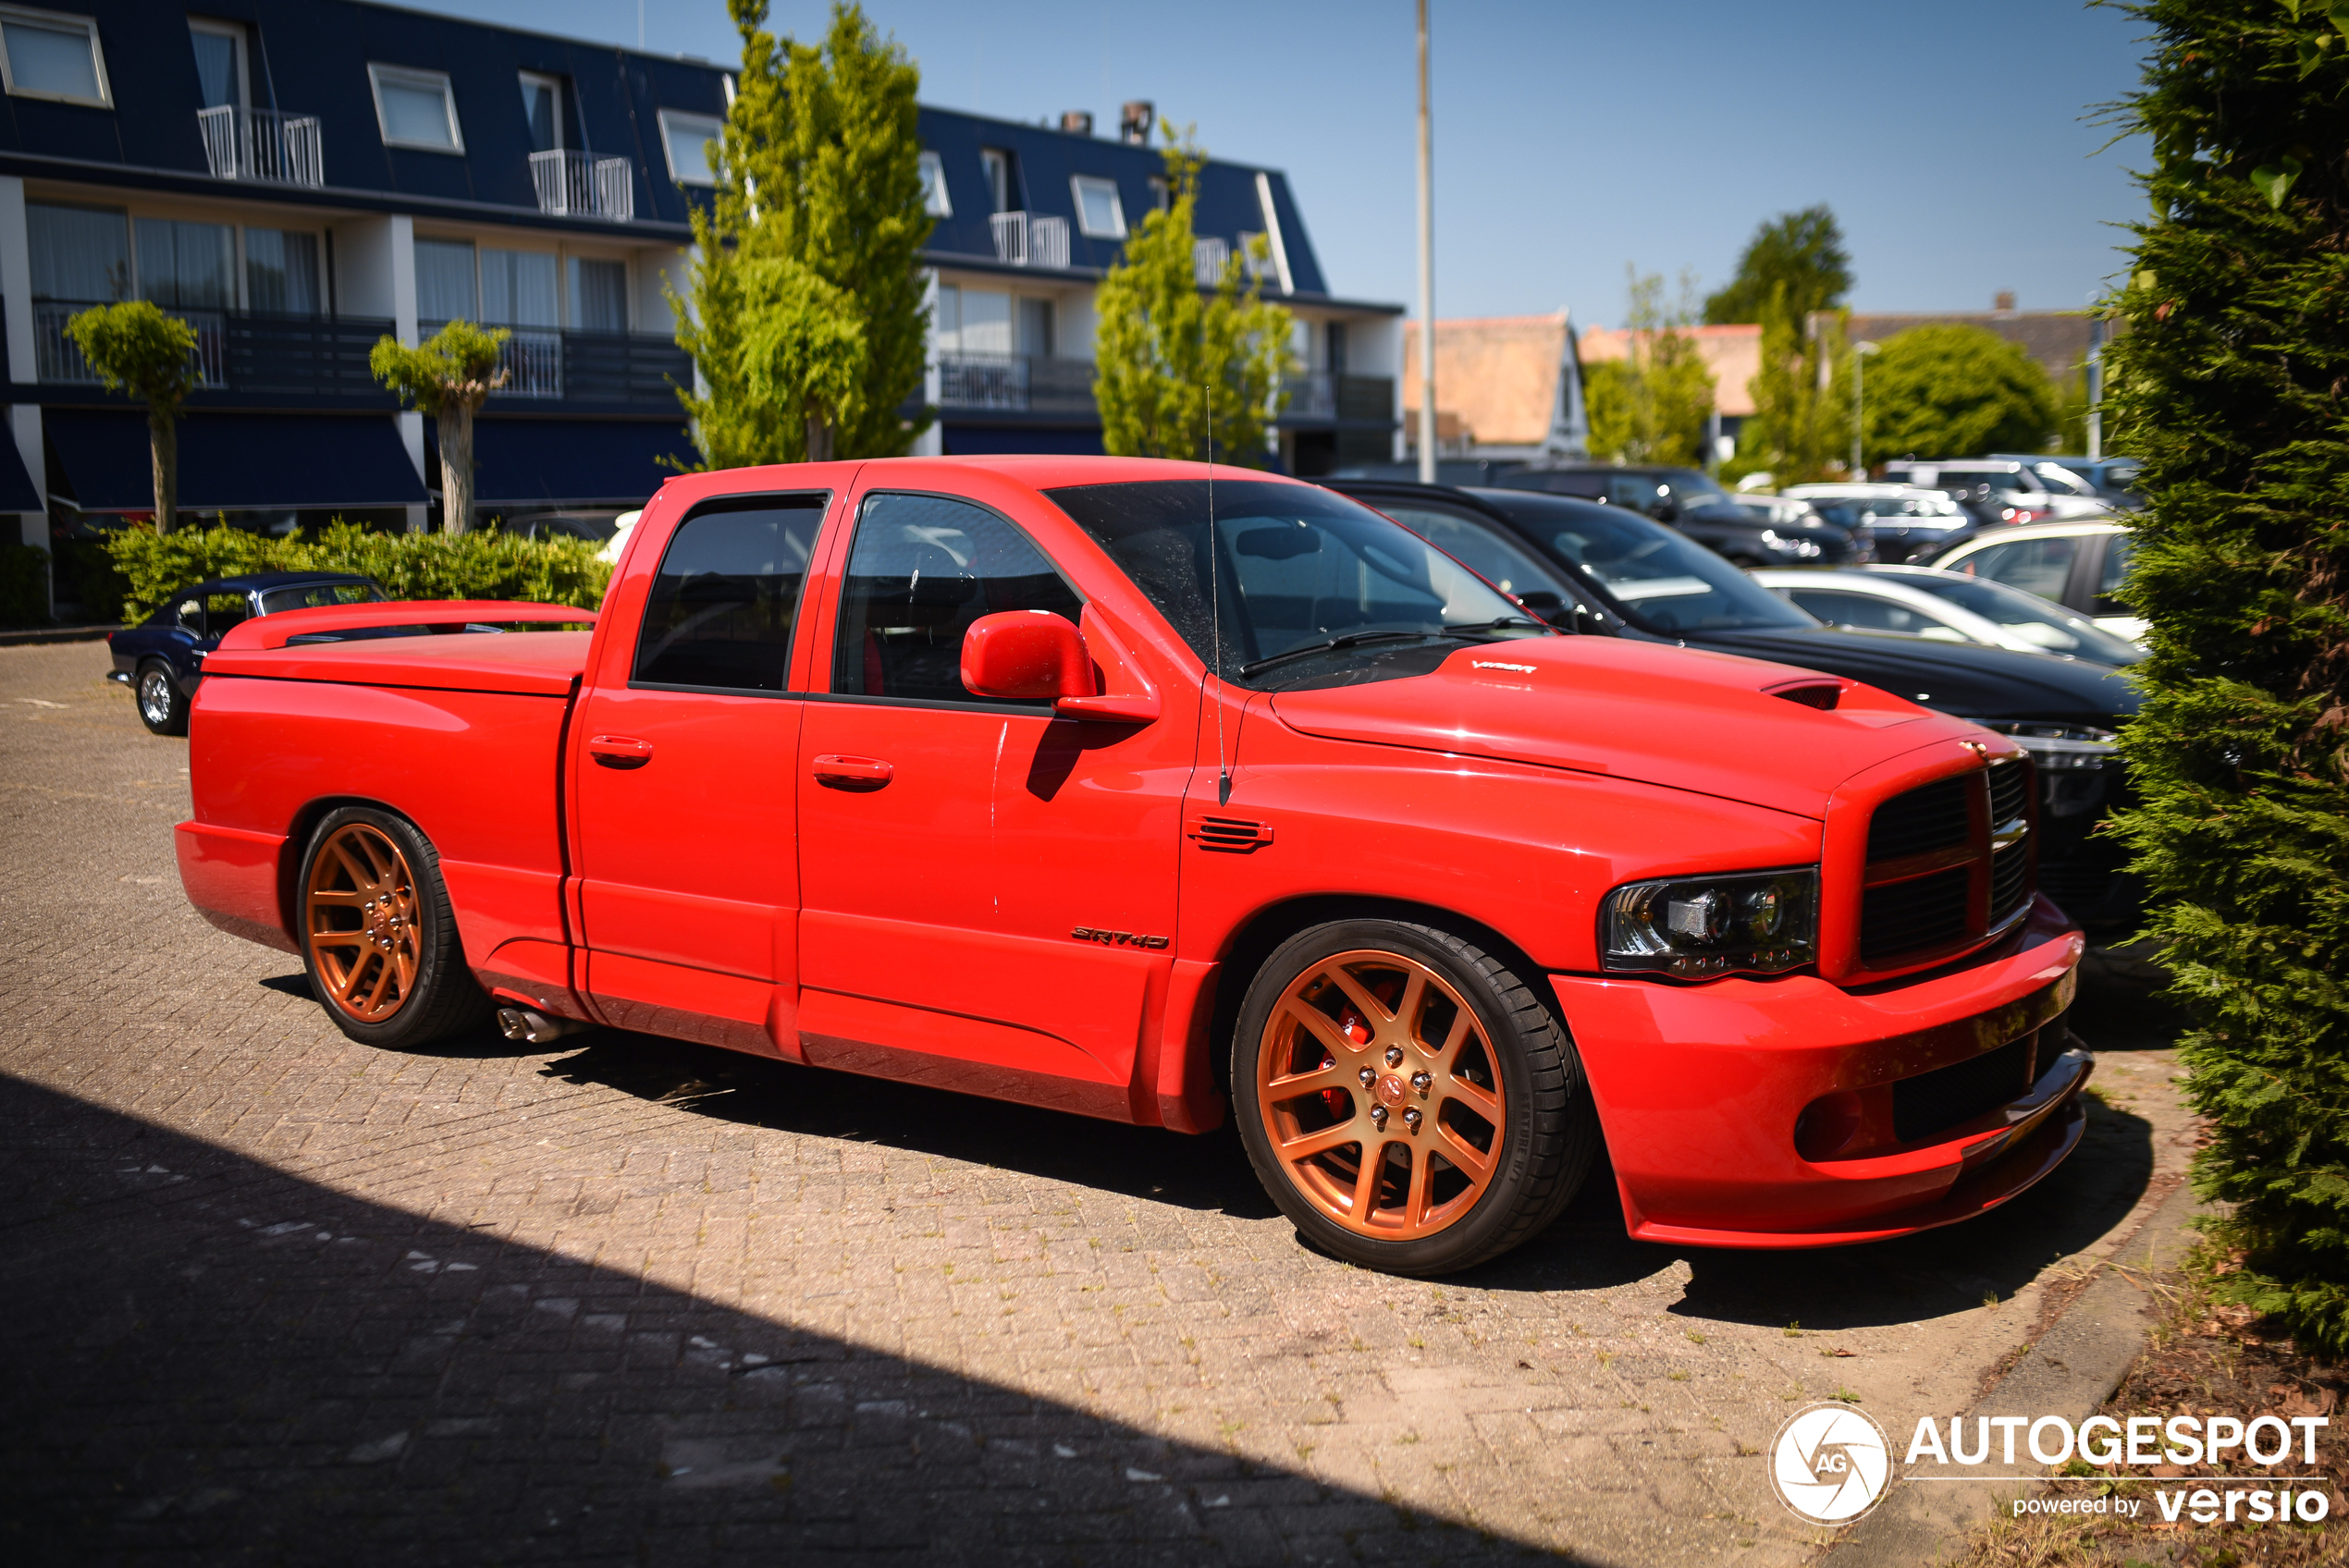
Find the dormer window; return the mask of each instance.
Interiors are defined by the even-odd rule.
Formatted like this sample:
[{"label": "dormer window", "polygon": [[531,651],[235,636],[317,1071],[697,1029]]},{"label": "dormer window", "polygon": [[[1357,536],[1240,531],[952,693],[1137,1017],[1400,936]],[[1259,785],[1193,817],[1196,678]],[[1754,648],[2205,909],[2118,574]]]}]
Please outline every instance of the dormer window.
[{"label": "dormer window", "polygon": [[250,102],[243,28],[235,24],[191,18],[189,24],[203,107],[246,106]]},{"label": "dormer window", "polygon": [[90,18],[0,5],[0,80],[9,94],[107,108],[113,107],[95,22]]},{"label": "dormer window", "polygon": [[1072,188],[1080,230],[1088,238],[1107,239],[1124,239],[1127,232],[1118,187],[1113,179],[1080,175],[1072,177]]},{"label": "dormer window", "polygon": [[1011,170],[1011,153],[996,149],[982,149],[980,154],[983,178],[990,201],[990,213],[999,214],[1014,210],[1014,185]]},{"label": "dormer window", "polygon": [[935,217],[951,217],[953,212],[946,183],[940,153],[925,151],[918,154],[918,168],[923,189],[925,212]]},{"label": "dormer window", "polygon": [[369,72],[376,106],[381,140],[387,146],[425,150],[461,155],[465,149],[449,78],[445,74],[371,63]]},{"label": "dormer window", "polygon": [[565,147],[562,83],[558,77],[528,71],[520,73],[520,90],[533,153],[557,151]]},{"label": "dormer window", "polygon": [[671,179],[682,185],[716,186],[715,161],[709,145],[720,140],[722,122],[716,116],[663,109],[658,114]]}]

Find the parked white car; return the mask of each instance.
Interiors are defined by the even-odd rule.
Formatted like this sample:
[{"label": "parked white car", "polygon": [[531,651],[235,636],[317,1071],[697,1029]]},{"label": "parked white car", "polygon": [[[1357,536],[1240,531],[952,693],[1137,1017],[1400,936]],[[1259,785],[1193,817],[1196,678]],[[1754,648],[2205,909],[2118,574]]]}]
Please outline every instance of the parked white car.
[{"label": "parked white car", "polygon": [[1902,484],[1864,483],[1819,483],[1788,487],[1784,497],[1804,501],[1829,520],[1870,527],[1876,540],[1877,559],[1890,564],[1926,558],[1948,548],[1979,528],[1977,519],[1943,492]]},{"label": "parked white car", "polygon": [[2034,594],[2092,619],[2100,628],[2135,643],[2142,641],[2146,623],[2113,595],[2128,569],[2133,540],[2127,524],[2113,519],[2023,524],[1989,530],[1936,557],[1930,564]]},{"label": "parked white car", "polygon": [[2144,655],[2134,644],[2054,604],[1997,582],[1931,568],[1887,566],[1826,571],[1767,569],[1752,571],[1754,580],[1824,622],[1844,630],[1883,632],[2062,656],[2117,667],[2138,662]]},{"label": "parked white car", "polygon": [[598,552],[598,559],[616,565],[633,529],[643,514],[639,509],[621,513],[615,519],[615,532]]},{"label": "parked white car", "polygon": [[2016,521],[2060,521],[2109,515],[2111,508],[2085,482],[2055,464],[1980,459],[1930,460],[1905,459],[1885,464],[1886,478],[1924,488],[1938,490],[1961,500],[1987,502],[2016,514]]}]

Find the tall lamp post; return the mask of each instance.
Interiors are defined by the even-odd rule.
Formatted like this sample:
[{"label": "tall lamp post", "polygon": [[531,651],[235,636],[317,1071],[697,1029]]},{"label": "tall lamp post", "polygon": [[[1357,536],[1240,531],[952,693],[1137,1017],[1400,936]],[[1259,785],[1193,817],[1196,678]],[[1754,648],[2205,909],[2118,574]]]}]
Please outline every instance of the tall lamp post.
[{"label": "tall lamp post", "polygon": [[1418,463],[1420,482],[1432,484],[1436,481],[1436,405],[1434,385],[1435,337],[1433,316],[1432,146],[1429,87],[1429,36],[1426,0],[1417,0],[1417,50],[1419,80],[1418,159],[1419,275],[1421,343],[1420,361],[1421,376]]},{"label": "tall lamp post", "polygon": [[1879,346],[1873,341],[1862,340],[1853,344],[1853,425],[1851,441],[1850,471],[1855,482],[1864,471],[1863,465],[1863,367],[1865,358],[1879,351]]}]

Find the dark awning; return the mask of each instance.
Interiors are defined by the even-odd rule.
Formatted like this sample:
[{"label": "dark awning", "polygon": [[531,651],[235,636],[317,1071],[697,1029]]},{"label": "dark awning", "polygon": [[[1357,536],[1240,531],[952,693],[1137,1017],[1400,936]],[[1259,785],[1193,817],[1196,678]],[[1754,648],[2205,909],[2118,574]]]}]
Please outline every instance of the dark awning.
[{"label": "dark awning", "polygon": [[34,486],[13,440],[0,435],[0,512],[46,512],[46,508]]},{"label": "dark awning", "polygon": [[[260,414],[190,414],[178,425],[178,506],[185,510],[370,508],[423,504],[425,494],[392,417]],[[147,512],[154,505],[148,424],[143,413],[81,410],[43,410],[43,425],[74,505],[86,512]]]},{"label": "dark awning", "polygon": [[475,472],[477,502],[484,507],[641,505],[678,469],[661,464],[663,457],[686,465],[699,460],[685,426],[680,420],[628,421],[485,418],[475,423]]}]

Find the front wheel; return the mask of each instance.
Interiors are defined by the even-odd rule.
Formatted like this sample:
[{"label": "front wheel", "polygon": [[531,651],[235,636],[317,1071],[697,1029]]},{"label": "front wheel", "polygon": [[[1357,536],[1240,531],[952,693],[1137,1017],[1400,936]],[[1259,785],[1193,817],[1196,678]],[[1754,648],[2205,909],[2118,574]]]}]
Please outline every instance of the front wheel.
[{"label": "front wheel", "polygon": [[142,722],[152,733],[161,736],[181,736],[187,734],[189,700],[179,688],[167,664],[151,660],[139,669],[134,687],[136,704]]},{"label": "front wheel", "polygon": [[301,926],[306,968],[314,993],[337,1025],[354,1041],[400,1049],[422,1046],[486,1023],[491,1003],[467,968],[435,850],[412,824],[377,808],[338,809],[321,821],[312,837],[300,875]]},{"label": "front wheel", "polygon": [[1459,937],[1429,926],[1386,920],[1347,920],[1313,927],[1284,943],[1257,974],[1241,1008],[1233,1050],[1232,1086],[1243,1142],[1266,1189],[1311,1245],[1364,1267],[1411,1276],[1457,1271],[1511,1249],[1547,1227],[1579,1189],[1601,1141],[1579,1062],[1561,1025],[1534,992],[1497,960]]}]

